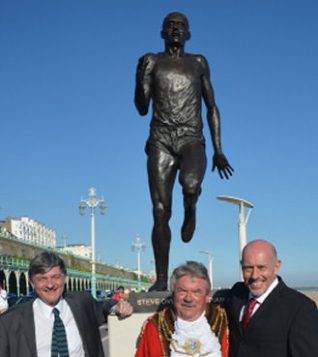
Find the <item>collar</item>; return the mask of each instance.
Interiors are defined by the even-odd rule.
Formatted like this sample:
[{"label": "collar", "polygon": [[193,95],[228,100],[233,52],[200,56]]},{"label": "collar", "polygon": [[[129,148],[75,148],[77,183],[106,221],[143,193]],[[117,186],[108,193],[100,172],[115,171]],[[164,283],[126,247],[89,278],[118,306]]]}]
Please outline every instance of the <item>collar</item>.
[{"label": "collar", "polygon": [[[36,298],[34,302],[34,307],[38,308],[44,316],[48,319],[50,319],[52,313],[53,307],[49,305],[44,302],[39,298]],[[65,306],[65,301],[63,297],[61,297],[58,302],[54,307],[55,307],[62,313]]]},{"label": "collar", "polygon": [[186,326],[184,327],[189,328],[197,324],[198,323],[202,322],[205,318],[205,311],[201,314],[200,318],[199,316],[196,320],[191,321],[185,320],[180,317],[177,316],[177,319],[176,319],[179,325],[180,324],[182,326]]}]

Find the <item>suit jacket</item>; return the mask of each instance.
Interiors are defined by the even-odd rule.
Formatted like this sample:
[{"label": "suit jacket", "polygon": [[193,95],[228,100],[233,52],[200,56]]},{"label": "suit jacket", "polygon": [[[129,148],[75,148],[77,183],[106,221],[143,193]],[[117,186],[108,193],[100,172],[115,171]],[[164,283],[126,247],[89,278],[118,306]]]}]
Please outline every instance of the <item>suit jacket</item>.
[{"label": "suit jacket", "polygon": [[[37,357],[35,334],[35,326],[32,306],[34,301],[30,301],[9,309],[5,314],[1,315],[0,320],[0,357]],[[64,297],[71,309],[73,314],[82,340],[85,356],[90,357],[104,357],[99,330],[99,326],[104,320],[114,302],[106,302],[103,304],[99,304],[93,299],[89,293],[83,292],[66,292]]]},{"label": "suit jacket", "polygon": [[279,283],[260,306],[257,311],[253,314],[245,331],[242,331],[239,320],[240,311],[247,302],[248,296],[248,290],[243,283],[237,283],[231,290],[227,302],[227,308],[230,330],[230,357],[318,357],[318,311],[315,303],[304,295],[286,286],[283,281],[279,278]]}]

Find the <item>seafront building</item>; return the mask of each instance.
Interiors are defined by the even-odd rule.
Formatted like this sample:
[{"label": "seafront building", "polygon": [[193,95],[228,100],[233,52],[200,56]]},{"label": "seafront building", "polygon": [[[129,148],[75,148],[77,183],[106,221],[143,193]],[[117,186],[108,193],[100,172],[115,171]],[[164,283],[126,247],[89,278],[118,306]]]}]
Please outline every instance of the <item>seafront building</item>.
[{"label": "seafront building", "polygon": [[35,220],[27,216],[23,216],[19,218],[9,217],[1,223],[2,230],[7,232],[19,240],[24,241],[28,243],[54,248],[56,247],[56,234],[54,230],[46,226],[42,223]]},{"label": "seafront building", "polygon": [[91,246],[89,246],[82,244],[76,244],[72,245],[68,245],[61,247],[56,247],[60,250],[64,252],[68,252],[73,254],[74,255],[88,259],[91,259],[92,255],[92,253]]},{"label": "seafront building", "polygon": [[[29,293],[31,289],[28,272],[29,263],[31,259],[42,251],[47,250],[53,251],[60,255],[66,263],[68,273],[66,283],[67,290],[82,290],[91,289],[92,277],[91,247],[83,244],[65,246],[60,248],[56,247],[56,234],[54,230],[39,222],[27,216],[23,216],[19,218],[13,217],[9,217],[5,220],[0,222],[0,281],[5,288],[10,294],[25,295]],[[115,290],[119,285],[123,285],[130,290],[139,290],[139,285],[136,273],[122,268],[117,268],[100,261],[96,261],[96,288],[102,290]],[[142,289],[146,288],[151,284],[146,276],[142,276]]]}]

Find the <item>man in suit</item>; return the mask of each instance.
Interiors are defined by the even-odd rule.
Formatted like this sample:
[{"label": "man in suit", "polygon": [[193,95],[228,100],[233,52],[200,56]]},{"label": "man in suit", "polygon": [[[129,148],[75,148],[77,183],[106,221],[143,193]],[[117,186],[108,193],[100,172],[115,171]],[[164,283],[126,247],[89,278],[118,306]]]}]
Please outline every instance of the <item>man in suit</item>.
[{"label": "man in suit", "polygon": [[35,300],[17,306],[9,310],[0,317],[0,357],[50,357],[54,355],[54,329],[56,317],[53,310],[57,310],[60,318],[58,329],[65,331],[66,338],[63,352],[58,352],[60,357],[104,357],[99,330],[99,326],[111,310],[115,313],[123,317],[129,316],[132,312],[132,306],[124,301],[100,304],[95,301],[88,292],[64,292],[66,277],[66,269],[64,261],[56,254],[51,252],[42,252],[30,262],[29,273],[30,282],[36,294]]},{"label": "man in suit", "polygon": [[[242,268],[244,283],[236,283],[231,290],[227,303],[227,308],[230,327],[230,357],[318,357],[318,312],[316,304],[304,295],[286,286],[278,274],[282,262],[277,257],[276,248],[266,240],[255,240],[247,244],[242,253]],[[251,316],[248,318],[248,309]]]}]

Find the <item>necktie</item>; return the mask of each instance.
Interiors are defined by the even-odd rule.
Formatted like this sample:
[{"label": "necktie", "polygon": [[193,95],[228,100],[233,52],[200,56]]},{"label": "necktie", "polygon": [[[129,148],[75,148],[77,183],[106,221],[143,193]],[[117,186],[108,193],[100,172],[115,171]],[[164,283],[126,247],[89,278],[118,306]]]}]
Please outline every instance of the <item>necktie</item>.
[{"label": "necktie", "polygon": [[249,300],[245,308],[242,320],[241,321],[241,325],[243,329],[244,330],[245,330],[248,324],[250,319],[255,305],[256,305],[257,301],[257,300],[253,298]]},{"label": "necktie", "polygon": [[60,313],[58,309],[54,307],[53,311],[54,317],[54,322],[52,334],[51,353],[51,357],[69,357],[65,327],[59,315]]}]

